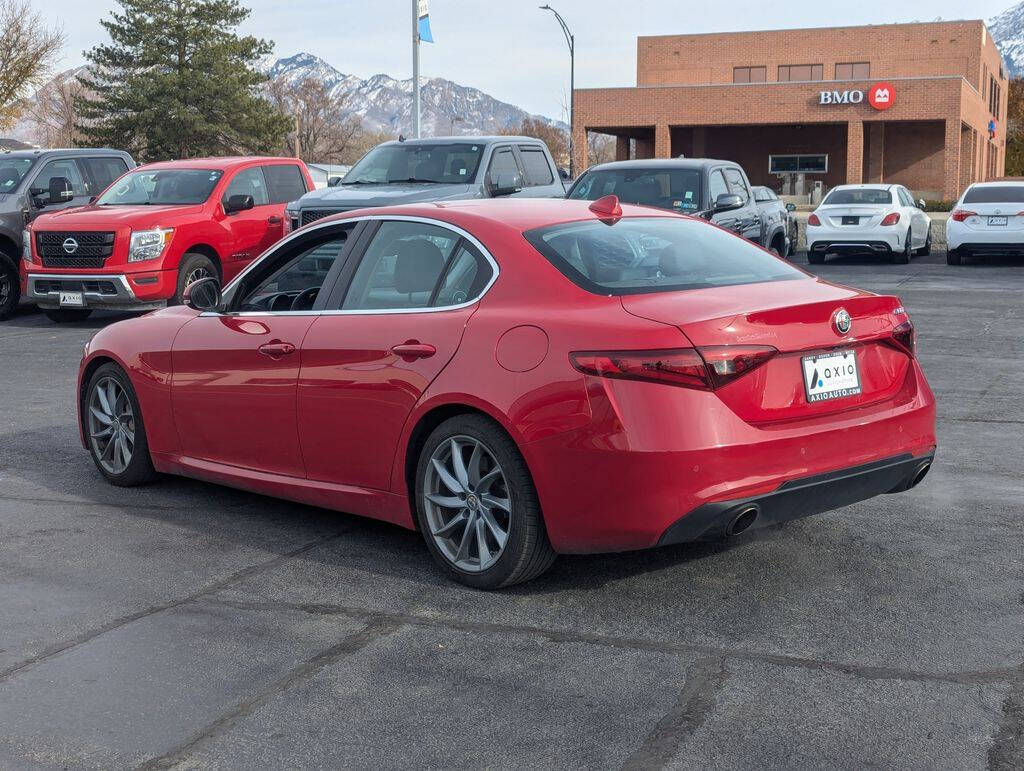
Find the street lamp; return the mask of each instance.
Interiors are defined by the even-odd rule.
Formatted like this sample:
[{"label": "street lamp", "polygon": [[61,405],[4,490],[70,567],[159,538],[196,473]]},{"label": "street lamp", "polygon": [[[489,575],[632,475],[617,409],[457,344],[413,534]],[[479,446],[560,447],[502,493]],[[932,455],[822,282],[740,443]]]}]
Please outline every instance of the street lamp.
[{"label": "street lamp", "polygon": [[549,5],[543,5],[538,9],[551,11],[554,15],[561,27],[569,49],[570,57],[570,98],[569,121],[570,132],[569,134],[570,178],[574,178],[573,127],[574,97],[574,38],[567,24],[560,14],[553,8]]}]

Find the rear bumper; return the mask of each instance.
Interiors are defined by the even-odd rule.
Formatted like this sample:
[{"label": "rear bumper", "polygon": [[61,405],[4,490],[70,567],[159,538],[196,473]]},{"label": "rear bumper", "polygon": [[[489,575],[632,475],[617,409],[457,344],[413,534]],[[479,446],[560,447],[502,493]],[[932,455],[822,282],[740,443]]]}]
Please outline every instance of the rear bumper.
[{"label": "rear bumper", "polygon": [[810,251],[841,253],[889,253],[904,249],[903,238],[906,232],[890,226],[865,229],[848,228],[846,229],[822,226],[808,227],[807,238]]},{"label": "rear bumper", "polygon": [[947,248],[952,249],[959,249],[979,254],[1024,254],[1024,230],[1008,227],[975,227],[949,219],[946,226]]},{"label": "rear bumper", "polygon": [[30,272],[25,277],[24,295],[43,308],[51,309],[60,307],[60,292],[82,292],[85,308],[100,308],[114,310],[152,310],[166,306],[168,297],[173,296],[176,286],[176,271],[157,271],[143,274],[91,273],[74,274]]},{"label": "rear bumper", "polygon": [[971,241],[948,246],[950,250],[955,249],[962,253],[970,255],[1009,256],[1024,257],[1024,241],[1018,242],[1001,242],[991,241],[987,242]]},{"label": "rear bumper", "polygon": [[871,498],[881,494],[901,492],[910,489],[922,480],[930,467],[934,457],[933,450],[922,455],[906,454],[850,468],[790,481],[768,494],[706,504],[691,512],[670,526],[659,539],[658,546],[700,540],[718,540],[739,531],[772,525],[824,512]]},{"label": "rear bumper", "polygon": [[808,250],[816,253],[855,254],[871,253],[890,254],[899,249],[886,241],[862,240],[856,239],[852,240],[818,240],[813,242]]}]

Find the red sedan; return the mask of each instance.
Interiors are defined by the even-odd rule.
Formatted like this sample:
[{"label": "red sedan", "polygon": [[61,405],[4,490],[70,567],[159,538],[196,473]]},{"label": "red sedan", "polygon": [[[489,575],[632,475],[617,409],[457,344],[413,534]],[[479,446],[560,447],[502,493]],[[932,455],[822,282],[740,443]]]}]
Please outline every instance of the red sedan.
[{"label": "red sedan", "polygon": [[936,447],[934,399],[915,355],[914,329],[898,298],[838,286],[809,275],[733,234],[700,220],[619,203],[610,197],[595,202],[529,199],[426,204],[356,212],[306,226],[277,244],[222,290],[213,277],[192,285],[186,303],[106,327],[87,345],[79,377],[81,437],[103,476],[116,485],[138,485],[165,471],[385,520],[421,531],[434,558],[456,580],[485,589],[535,578],[561,553],[616,551],[720,537],[911,488],[926,475]]}]

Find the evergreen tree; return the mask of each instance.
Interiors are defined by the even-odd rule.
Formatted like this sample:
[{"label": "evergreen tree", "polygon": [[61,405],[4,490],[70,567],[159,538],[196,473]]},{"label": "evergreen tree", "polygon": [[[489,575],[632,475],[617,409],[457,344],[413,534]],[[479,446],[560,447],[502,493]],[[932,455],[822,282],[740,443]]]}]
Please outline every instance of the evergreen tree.
[{"label": "evergreen tree", "polygon": [[272,51],[272,43],[249,36],[239,37],[234,30],[251,12],[236,0],[119,0],[122,11],[112,11],[108,20],[100,21],[112,40],[85,53],[91,65],[89,74],[82,77],[85,95],[79,105],[79,127],[90,144],[124,148],[143,161],[231,154],[269,153],[280,147],[293,122],[275,109],[258,92],[266,78],[253,66]]}]

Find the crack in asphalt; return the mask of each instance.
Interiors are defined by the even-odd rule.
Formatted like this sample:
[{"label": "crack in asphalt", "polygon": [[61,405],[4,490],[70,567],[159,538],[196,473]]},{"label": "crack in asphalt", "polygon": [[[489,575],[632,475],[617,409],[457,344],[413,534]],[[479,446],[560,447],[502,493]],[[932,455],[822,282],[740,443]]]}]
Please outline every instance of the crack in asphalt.
[{"label": "crack in asphalt", "polygon": [[675,703],[650,732],[640,747],[633,752],[622,765],[623,771],[637,771],[641,769],[662,768],[668,764],[680,749],[697,731],[715,707],[718,695],[722,690],[729,675],[726,665],[726,659],[722,657],[700,658],[688,668],[684,685]]},{"label": "crack in asphalt", "polygon": [[244,610],[272,610],[297,611],[317,615],[340,615],[367,623],[377,620],[388,620],[405,625],[476,633],[526,635],[541,637],[553,642],[582,643],[605,647],[671,654],[696,654],[703,657],[774,664],[780,666],[839,673],[870,680],[884,680],[947,683],[969,685],[1000,683],[1013,679],[1018,671],[1018,667],[959,672],[924,672],[893,667],[852,664],[803,657],[721,648],[713,646],[625,637],[596,633],[531,626],[440,618],[416,613],[384,612],[349,606],[270,601],[248,602],[206,596],[203,602]]},{"label": "crack in asphalt", "polygon": [[247,566],[209,584],[194,593],[158,605],[154,605],[121,617],[69,639],[50,646],[39,653],[7,668],[0,670],[0,682],[70,650],[85,644],[102,635],[149,616],[194,602],[233,584],[277,567],[316,548],[339,538],[349,531],[345,530],[310,542],[265,562]]},{"label": "crack in asphalt", "polygon": [[242,719],[269,703],[274,697],[300,682],[308,680],[320,671],[357,652],[398,630],[402,625],[391,620],[382,618],[372,620],[361,629],[343,638],[336,644],[318,653],[291,670],[254,695],[242,701],[201,729],[191,737],[169,751],[142,764],[139,768],[144,771],[169,768],[184,760],[199,746],[228,732]]}]

